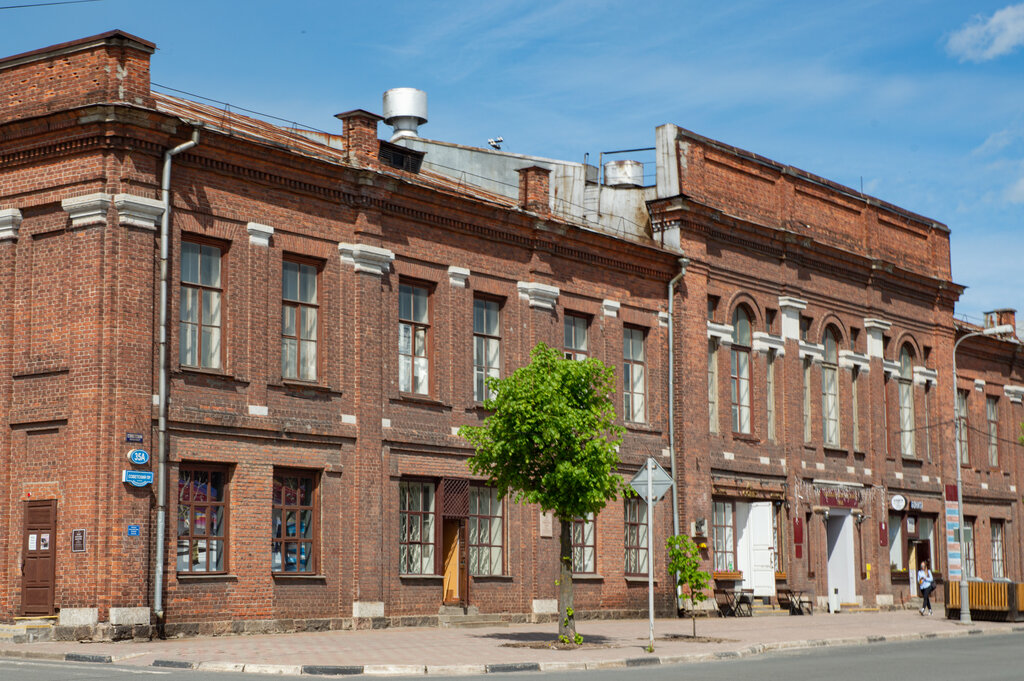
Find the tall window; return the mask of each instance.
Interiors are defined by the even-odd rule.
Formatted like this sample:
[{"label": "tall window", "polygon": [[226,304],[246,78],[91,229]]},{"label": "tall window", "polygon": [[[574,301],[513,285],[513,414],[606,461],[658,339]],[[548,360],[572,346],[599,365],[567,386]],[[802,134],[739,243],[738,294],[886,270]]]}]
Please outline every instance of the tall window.
[{"label": "tall window", "polygon": [[731,348],[731,382],[732,422],[733,432],[747,434],[751,433],[750,412],[750,364],[751,324],[749,315],[746,309],[742,306],[735,309],[733,317],[733,342]]},{"label": "tall window", "polygon": [[859,367],[853,367],[851,371],[851,403],[852,431],[853,445],[854,451],[860,451],[860,429],[859,406],[859,385],[860,371]]},{"label": "tall window", "polygon": [[502,502],[498,497],[497,489],[472,485],[469,489],[469,511],[468,526],[469,568],[470,574],[478,576],[490,576],[503,574],[503,527]]},{"label": "tall window", "polygon": [[481,402],[494,396],[493,391],[486,386],[486,379],[490,377],[498,378],[500,366],[500,340],[499,305],[497,301],[475,298],[473,312],[474,336],[474,399]]},{"label": "tall window", "polygon": [[221,249],[212,245],[183,241],[181,247],[180,331],[179,348],[179,363],[184,366],[212,369],[221,369],[221,301],[222,297],[221,280]]},{"label": "tall window", "polygon": [[637,497],[625,498],[624,512],[625,516],[625,574],[630,575],[646,575],[648,570],[647,505],[645,501]]},{"label": "tall window", "polygon": [[913,358],[908,346],[904,345],[900,353],[899,366],[898,386],[900,441],[900,450],[903,457],[911,458],[915,457],[915,418],[913,388]]},{"label": "tall window", "polygon": [[271,544],[272,550],[271,565],[274,572],[291,572],[312,574],[317,572],[317,541],[316,474],[310,471],[294,470],[274,470],[272,495],[272,533]]},{"label": "tall window", "polygon": [[625,327],[623,331],[624,365],[624,414],[626,420],[634,422],[646,422],[646,383],[644,333],[641,329]]},{"label": "tall window", "polygon": [[719,430],[718,387],[718,343],[717,339],[708,339],[708,398],[709,420],[709,431],[716,434]]},{"label": "tall window", "polygon": [[986,401],[987,431],[988,437],[988,448],[989,466],[996,469],[999,465],[998,430],[998,398],[993,396],[987,396]]},{"label": "tall window", "polygon": [[969,465],[970,461],[969,454],[969,434],[968,411],[968,401],[969,391],[965,390],[957,390],[956,410],[957,428],[957,440],[960,450],[960,460],[962,465]]},{"label": "tall window", "polygon": [[713,562],[715,571],[734,571],[736,567],[735,518],[735,503],[715,501],[713,505],[712,531],[713,535]]},{"label": "tall window", "polygon": [[804,443],[810,443],[812,439],[811,405],[811,375],[812,359],[806,356],[803,361],[803,425]]},{"label": "tall window", "polygon": [[435,574],[434,548],[435,544],[435,488],[433,483],[425,482],[408,482],[404,481],[399,483],[399,495],[400,525],[399,546],[400,574]]},{"label": "tall window", "polygon": [[227,488],[227,472],[225,468],[182,464],[179,470],[177,518],[177,572],[182,573],[199,573],[224,572],[227,568],[226,554],[227,548],[226,540],[228,521]]},{"label": "tall window", "polygon": [[888,534],[890,567],[894,570],[901,570],[905,569],[903,554],[903,515],[889,514],[888,519]]},{"label": "tall window", "polygon": [[573,573],[590,574],[596,572],[596,544],[594,516],[592,513],[583,518],[577,518],[572,521],[571,536],[573,569]]},{"label": "tall window", "polygon": [[282,343],[281,365],[283,377],[311,381],[317,379],[317,338],[318,318],[317,295],[317,269],[312,265],[284,260],[282,271]]},{"label": "tall window", "polygon": [[834,328],[828,327],[824,339],[824,355],[822,365],[822,414],[823,434],[825,445],[834,447],[838,447],[840,443],[839,420],[838,371],[838,343]]},{"label": "tall window", "polygon": [[564,317],[564,355],[566,359],[581,360],[587,358],[588,348],[588,340],[587,336],[588,326],[588,319],[582,316],[566,313]]},{"label": "tall window", "polygon": [[964,577],[968,579],[976,578],[975,548],[974,537],[974,518],[966,518],[963,531],[964,537],[963,545],[961,548],[963,560],[963,565]]},{"label": "tall window", "polygon": [[993,579],[1005,579],[1004,553],[1004,524],[1003,520],[992,519],[991,522],[991,544],[992,566],[992,573]]},{"label": "tall window", "polygon": [[428,394],[429,390],[429,291],[425,288],[401,283],[399,290],[399,390],[406,393]]},{"label": "tall window", "polygon": [[776,354],[776,350],[769,350],[767,354],[766,363],[766,394],[767,392],[766,402],[767,437],[769,441],[774,442],[776,438],[776,409],[775,386],[775,376]]}]

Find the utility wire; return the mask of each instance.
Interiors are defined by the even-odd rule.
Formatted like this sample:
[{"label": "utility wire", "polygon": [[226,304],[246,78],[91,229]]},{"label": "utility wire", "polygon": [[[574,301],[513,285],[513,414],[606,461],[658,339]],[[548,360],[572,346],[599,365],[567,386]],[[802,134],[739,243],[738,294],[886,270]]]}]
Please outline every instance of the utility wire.
[{"label": "utility wire", "polygon": [[98,2],[103,0],[63,0],[59,1],[38,3],[7,6],[0,6],[0,10],[39,7],[47,6],[64,5]]}]

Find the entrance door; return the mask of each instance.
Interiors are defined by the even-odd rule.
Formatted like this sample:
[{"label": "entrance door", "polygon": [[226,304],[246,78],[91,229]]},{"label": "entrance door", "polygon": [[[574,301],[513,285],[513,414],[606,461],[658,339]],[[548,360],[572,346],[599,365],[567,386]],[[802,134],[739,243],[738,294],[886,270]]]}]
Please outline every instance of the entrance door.
[{"label": "entrance door", "polygon": [[755,597],[771,597],[775,595],[775,571],[774,558],[775,554],[773,520],[773,504],[769,502],[757,502],[750,505],[749,526],[751,534],[750,540],[751,546],[751,584],[749,588],[753,588]]},{"label": "entrance door", "polygon": [[55,587],[56,500],[28,501],[25,506],[22,558],[22,614],[26,616],[48,616],[54,614]]},{"label": "entrance door", "polygon": [[853,520],[848,510],[832,508],[827,524],[828,593],[832,594],[837,588],[840,603],[851,603],[856,601],[855,584],[855,560],[853,534]]},{"label": "entrance door", "polygon": [[466,605],[468,598],[468,551],[466,537],[466,521],[462,519],[445,519],[443,525],[443,548],[444,562],[443,603],[447,605]]},{"label": "entrance door", "polygon": [[921,561],[928,561],[930,566],[931,560],[930,540],[910,540],[908,543],[908,573],[910,577],[910,587],[911,595],[918,596],[917,575]]}]

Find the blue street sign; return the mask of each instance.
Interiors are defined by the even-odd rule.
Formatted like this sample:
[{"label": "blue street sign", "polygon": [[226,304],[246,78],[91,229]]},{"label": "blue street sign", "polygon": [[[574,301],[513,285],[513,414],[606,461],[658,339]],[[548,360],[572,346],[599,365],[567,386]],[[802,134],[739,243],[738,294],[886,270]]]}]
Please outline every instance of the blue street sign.
[{"label": "blue street sign", "polygon": [[127,536],[140,536],[141,533],[139,525],[133,525],[135,524],[127,526]]},{"label": "blue street sign", "polygon": [[149,462],[150,458],[148,451],[141,449],[133,449],[128,454],[129,460],[134,464],[139,465],[143,465]]},{"label": "blue street sign", "polygon": [[126,482],[136,487],[144,487],[152,483],[154,479],[154,474],[150,471],[123,470],[122,475],[122,482]]},{"label": "blue street sign", "polygon": [[139,433],[125,433],[125,442],[136,443],[142,443],[144,440],[143,434]]}]

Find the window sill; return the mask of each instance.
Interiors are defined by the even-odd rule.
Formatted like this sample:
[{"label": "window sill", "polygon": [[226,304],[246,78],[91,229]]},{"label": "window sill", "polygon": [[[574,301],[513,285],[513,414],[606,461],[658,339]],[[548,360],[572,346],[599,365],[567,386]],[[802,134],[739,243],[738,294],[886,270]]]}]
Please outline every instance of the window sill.
[{"label": "window sill", "polygon": [[326,581],[326,576],[322,574],[304,574],[280,573],[272,572],[271,574],[275,581],[279,580],[288,581],[294,580],[297,581]]},{"label": "window sill", "polygon": [[510,582],[514,581],[514,577],[510,575],[501,574],[503,575],[471,575],[472,580],[475,582]]},{"label": "window sill", "polygon": [[413,393],[400,392],[399,397],[391,400],[391,402],[397,402],[416,403],[425,405],[442,407],[447,406],[445,403],[428,395],[424,395]]},{"label": "window sill", "polygon": [[630,431],[654,434],[661,434],[661,429],[645,422],[639,422],[625,421],[623,424],[626,429]]},{"label": "window sill", "polygon": [[178,582],[205,582],[228,581],[238,581],[237,575],[226,573],[211,573],[207,574],[191,573],[179,573],[175,576]]},{"label": "window sill", "polygon": [[845,456],[850,452],[839,445],[833,445],[825,444],[823,446],[823,450],[826,455],[839,456]]},{"label": "window sill", "polygon": [[757,436],[747,433],[741,433],[733,432],[732,435],[733,440],[737,440],[754,444],[758,444],[762,441]]},{"label": "window sill", "polygon": [[179,365],[177,371],[173,374],[184,376],[205,377],[247,385],[250,382],[230,374],[220,369],[208,369],[197,367]]},{"label": "window sill", "polygon": [[604,579],[603,575],[595,573],[573,573],[572,576],[573,581],[603,581]]},{"label": "window sill", "polygon": [[[627,583],[646,584],[648,583],[648,577],[639,575],[625,575],[624,579]],[[658,579],[655,579],[653,583],[658,585]]]},{"label": "window sill", "polygon": [[319,382],[310,382],[294,379],[282,379],[277,383],[268,383],[268,387],[289,391],[302,391],[334,395],[339,396],[343,393]]},{"label": "window sill", "polygon": [[430,581],[443,580],[445,575],[422,574],[400,574],[399,576],[402,580],[425,581]]}]

